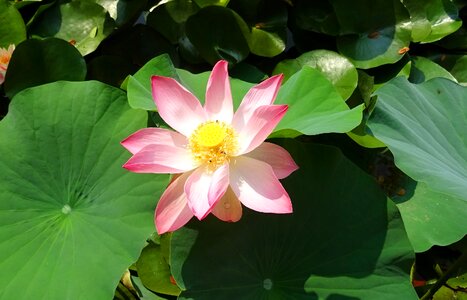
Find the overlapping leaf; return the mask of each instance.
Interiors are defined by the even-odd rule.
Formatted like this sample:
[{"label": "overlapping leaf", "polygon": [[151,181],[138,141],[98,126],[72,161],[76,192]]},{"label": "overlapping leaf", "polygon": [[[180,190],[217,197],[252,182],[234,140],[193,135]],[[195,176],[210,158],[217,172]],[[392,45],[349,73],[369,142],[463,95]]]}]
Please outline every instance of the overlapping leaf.
[{"label": "overlapping leaf", "polygon": [[448,80],[439,78],[417,85],[411,84],[404,78],[396,78],[377,91],[378,99],[377,105],[367,124],[375,136],[386,144],[394,155],[396,166],[418,182],[413,199],[407,199],[399,205],[412,242],[416,251],[423,251],[434,245],[444,245],[455,242],[467,233],[466,209],[467,203],[467,89]]}]

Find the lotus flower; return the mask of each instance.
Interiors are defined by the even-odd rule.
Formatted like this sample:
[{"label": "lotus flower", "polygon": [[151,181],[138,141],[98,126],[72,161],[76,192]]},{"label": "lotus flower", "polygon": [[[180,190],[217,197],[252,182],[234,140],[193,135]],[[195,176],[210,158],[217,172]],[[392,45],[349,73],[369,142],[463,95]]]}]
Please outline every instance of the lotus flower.
[{"label": "lotus flower", "polygon": [[13,52],[15,48],[15,44],[10,44],[8,48],[9,49],[4,48],[0,48],[0,84],[4,84],[3,83],[5,79],[5,75],[11,58]]},{"label": "lotus flower", "polygon": [[234,114],[232,99],[226,61],[219,61],[214,67],[208,82],[204,107],[200,103],[197,98],[174,79],[160,76],[152,76],[152,91],[154,100],[161,118],[176,131],[159,128],[146,128],[138,131],[122,141],[122,145],[134,155],[122,166],[132,172],[143,173],[168,173],[177,174],[159,200],[155,214],[156,227],[159,234],[175,230],[183,226],[194,216],[201,220],[211,213],[221,220],[233,222],[238,221],[242,214],[242,204],[253,210],[266,213],[292,213],[292,206],[289,196],[278,180],[286,177],[298,168],[288,152],[281,147],[264,141],[287,111],[287,105],[272,105],[282,81],[282,75],[274,76],[251,88]]}]

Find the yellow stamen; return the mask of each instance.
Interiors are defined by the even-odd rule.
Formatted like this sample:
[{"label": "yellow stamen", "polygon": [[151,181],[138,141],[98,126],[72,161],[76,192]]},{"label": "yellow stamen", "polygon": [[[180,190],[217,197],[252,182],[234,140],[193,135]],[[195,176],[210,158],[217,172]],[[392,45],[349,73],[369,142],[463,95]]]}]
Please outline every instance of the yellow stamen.
[{"label": "yellow stamen", "polygon": [[215,121],[210,121],[200,125],[191,136],[189,140],[189,147],[195,160],[201,164],[207,164],[208,170],[213,171],[225,163],[229,161],[231,156],[235,155],[238,146],[237,143],[237,139],[233,128],[223,122]]}]

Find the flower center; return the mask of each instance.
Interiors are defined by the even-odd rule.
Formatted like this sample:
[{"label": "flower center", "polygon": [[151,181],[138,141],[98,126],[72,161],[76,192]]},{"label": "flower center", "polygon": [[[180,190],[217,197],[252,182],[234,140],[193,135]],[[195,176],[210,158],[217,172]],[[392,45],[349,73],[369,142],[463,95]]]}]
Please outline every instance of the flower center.
[{"label": "flower center", "polygon": [[5,64],[5,65],[9,63],[11,56],[9,55],[0,55],[0,62],[1,64]]},{"label": "flower center", "polygon": [[230,157],[236,153],[237,149],[237,140],[233,128],[223,122],[215,121],[209,121],[198,126],[198,127],[191,136],[189,140],[189,147],[194,158],[199,164],[206,164],[209,170],[213,171],[225,163],[229,161]]}]

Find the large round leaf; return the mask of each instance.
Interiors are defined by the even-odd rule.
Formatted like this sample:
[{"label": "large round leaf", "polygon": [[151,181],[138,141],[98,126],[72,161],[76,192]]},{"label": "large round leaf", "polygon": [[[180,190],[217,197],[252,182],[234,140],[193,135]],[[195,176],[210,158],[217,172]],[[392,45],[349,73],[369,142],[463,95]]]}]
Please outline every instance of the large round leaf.
[{"label": "large round leaf", "polygon": [[409,185],[404,187],[406,191],[405,195],[394,199],[401,213],[406,229],[409,238],[416,252],[422,252],[427,250],[434,245],[449,245],[461,239],[467,232],[467,202],[461,199],[437,192],[432,191],[427,184],[410,181]]},{"label": "large round leaf", "polygon": [[146,112],[129,109],[122,91],[97,82],[58,82],[26,90],[14,97],[8,114],[0,123],[0,261],[0,299],[111,299],[118,282],[125,269],[136,260],[147,238],[154,229],[153,213],[158,197],[167,183],[167,176],[157,175],[132,174],[121,167],[130,155],[118,143],[128,135],[146,125],[147,116]]},{"label": "large round leaf", "polygon": [[[284,185],[291,196],[294,212],[288,215],[261,214],[245,209],[241,220],[236,223],[224,223],[214,218],[201,222],[195,221],[173,234],[171,246],[171,266],[176,282],[185,289],[179,299],[379,299],[418,299],[409,281],[409,272],[413,257],[413,251],[405,233],[402,221],[395,205],[388,201],[371,178],[345,158],[336,148],[314,145],[305,145],[290,142],[288,149],[301,168],[284,181]],[[397,296],[391,291],[397,291]]]},{"label": "large round leaf", "polygon": [[232,63],[237,63],[245,59],[249,52],[247,41],[242,32],[248,30],[247,26],[241,18],[232,10],[219,6],[207,6],[199,11],[188,19],[186,23],[186,35],[191,42],[197,49],[202,57],[209,63],[214,64],[220,59],[224,59]]},{"label": "large round leaf", "polygon": [[26,28],[23,20],[20,14],[17,9],[6,0],[0,0],[0,47],[6,48],[11,44],[18,44],[26,38]]},{"label": "large round leaf", "polygon": [[53,5],[36,18],[30,28],[30,34],[42,37],[56,37],[72,43],[84,55],[91,53],[97,48],[101,41],[113,31],[114,23],[105,9],[101,6],[95,3],[77,0],[71,2]]},{"label": "large round leaf", "polygon": [[431,42],[436,41],[454,32],[461,27],[462,23],[458,16],[458,11],[456,5],[450,0],[432,0],[428,1],[410,0],[402,0],[402,2],[409,12],[412,25],[412,40],[415,42]]},{"label": "large round leaf", "polygon": [[357,86],[358,80],[358,74],[356,69],[352,63],[347,58],[329,50],[315,50],[305,53],[294,59],[285,60],[279,63],[275,68],[273,72],[274,74],[283,73],[286,80],[304,66],[308,66],[316,69],[322,72],[333,84],[343,99],[348,99]]},{"label": "large round leaf", "polygon": [[289,108],[286,114],[276,128],[272,136],[292,137],[302,134],[310,135],[333,132],[343,133],[351,130],[360,124],[362,117],[363,105],[350,109],[345,103],[330,81],[319,71],[305,66],[302,70],[293,75],[280,89],[275,104],[288,104]]},{"label": "large round leaf", "polygon": [[[378,102],[367,124],[375,136],[387,145],[395,157],[395,164],[413,179],[428,184],[431,189],[467,201],[467,88],[461,86],[446,79],[437,78],[418,85],[409,83],[406,79],[398,77],[377,90]],[[448,200],[444,205],[453,205]]]},{"label": "large round leaf", "polygon": [[79,81],[84,80],[86,75],[86,64],[80,53],[72,46],[68,43],[62,40],[54,38],[50,38],[42,40],[30,39],[20,44],[15,50],[9,65],[8,72],[4,83],[6,95],[11,98],[20,91],[26,88],[35,86],[60,80]]}]

